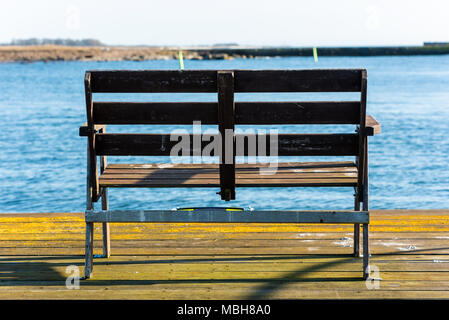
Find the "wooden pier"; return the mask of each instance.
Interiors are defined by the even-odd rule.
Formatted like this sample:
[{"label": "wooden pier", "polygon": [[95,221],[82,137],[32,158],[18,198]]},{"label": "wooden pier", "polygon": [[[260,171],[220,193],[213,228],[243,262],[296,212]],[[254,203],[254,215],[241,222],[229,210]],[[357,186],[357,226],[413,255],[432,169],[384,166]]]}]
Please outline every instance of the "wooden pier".
[{"label": "wooden pier", "polygon": [[[95,258],[95,269],[92,279],[80,281],[80,289],[66,289],[67,267],[73,265],[79,267],[80,277],[84,272],[84,246],[85,226],[83,213],[0,214],[0,299],[386,299],[449,299],[449,210],[372,210],[370,240],[372,257],[370,262],[382,280],[365,282],[360,271],[360,258],[351,257],[353,225],[210,224],[176,223],[138,224],[111,224],[112,258]],[[101,223],[95,226],[95,254],[102,254]]]}]

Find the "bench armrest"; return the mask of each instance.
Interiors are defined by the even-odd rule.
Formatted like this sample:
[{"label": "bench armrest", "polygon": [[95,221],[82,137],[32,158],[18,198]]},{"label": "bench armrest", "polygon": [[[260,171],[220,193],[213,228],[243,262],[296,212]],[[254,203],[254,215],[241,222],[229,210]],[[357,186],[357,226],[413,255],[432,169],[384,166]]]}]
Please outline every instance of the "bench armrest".
[{"label": "bench armrest", "polygon": [[[86,121],[79,129],[79,136],[88,136],[89,134],[89,129]],[[96,132],[97,132],[105,128],[107,126],[105,125],[95,125],[94,127]]]},{"label": "bench armrest", "polygon": [[[381,133],[381,126],[379,122],[372,116],[367,114],[366,119],[366,135],[369,136],[373,136]],[[88,136],[89,131],[88,128],[87,123],[86,121],[79,129],[79,136]],[[98,131],[103,129],[107,126],[105,125],[95,125],[95,131]]]},{"label": "bench armrest", "polygon": [[369,136],[373,136],[376,134],[382,133],[381,132],[381,126],[379,122],[372,116],[371,115],[367,115],[366,118],[366,135]]}]

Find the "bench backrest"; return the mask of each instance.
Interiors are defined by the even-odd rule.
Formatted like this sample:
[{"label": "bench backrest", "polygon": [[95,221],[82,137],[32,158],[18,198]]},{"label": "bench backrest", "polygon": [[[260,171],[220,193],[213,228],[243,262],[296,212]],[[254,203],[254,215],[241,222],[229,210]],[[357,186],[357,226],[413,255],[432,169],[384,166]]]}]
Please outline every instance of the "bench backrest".
[{"label": "bench backrest", "polygon": [[[323,124],[350,124],[358,126],[358,132],[349,134],[278,134],[278,156],[356,156],[359,173],[359,188],[361,188],[365,161],[365,128],[367,77],[366,70],[356,69],[339,69],[333,70],[205,70],[161,71],[157,70],[133,71],[86,71],[85,82],[88,126],[90,130],[89,142],[91,166],[96,168],[96,155],[108,155],[169,156],[171,148],[178,142],[170,140],[170,134],[134,134],[96,133],[93,125],[102,124],[125,125],[142,124],[191,124],[195,121],[199,121],[203,124],[217,124],[223,137],[226,129],[234,129],[234,125]],[[361,92],[360,98],[355,101],[274,102],[234,102],[234,94],[243,92]],[[97,102],[92,100],[92,93],[163,93],[217,93],[217,102]],[[220,165],[220,176],[222,180],[222,191],[233,184],[234,166],[233,162]],[[94,191],[98,189],[96,176],[93,176]],[[195,154],[192,146],[191,153]]]}]

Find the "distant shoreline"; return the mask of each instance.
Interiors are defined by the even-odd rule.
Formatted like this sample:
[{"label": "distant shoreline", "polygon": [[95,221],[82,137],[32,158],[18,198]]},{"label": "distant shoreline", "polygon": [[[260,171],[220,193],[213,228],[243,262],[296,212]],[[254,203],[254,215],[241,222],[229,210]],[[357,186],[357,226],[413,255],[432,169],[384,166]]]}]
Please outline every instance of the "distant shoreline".
[{"label": "distant shoreline", "polygon": [[[0,46],[0,62],[33,62],[42,61],[46,62],[55,61],[136,61],[177,59],[179,50],[183,51],[184,60],[225,60],[237,58],[287,57],[302,56],[312,56],[312,47],[248,47],[232,46],[218,47],[214,46],[206,47],[187,47],[183,48],[167,47],[123,46],[99,46],[95,47],[85,46],[69,46],[43,45],[41,46]],[[318,47],[318,56],[398,56],[425,55],[436,55],[449,54],[449,44],[443,45],[406,46],[388,47]]]}]

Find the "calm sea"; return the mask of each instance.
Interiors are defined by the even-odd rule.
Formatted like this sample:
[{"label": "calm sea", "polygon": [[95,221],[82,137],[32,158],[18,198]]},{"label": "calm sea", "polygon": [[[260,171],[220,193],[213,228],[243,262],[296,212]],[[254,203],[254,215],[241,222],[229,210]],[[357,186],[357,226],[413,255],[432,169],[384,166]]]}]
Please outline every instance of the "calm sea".
[{"label": "calm sea", "polygon": [[[370,138],[370,208],[377,209],[449,208],[449,55],[440,56],[390,57],[355,57],[320,58],[318,63],[314,63],[312,58],[285,58],[215,61],[185,61],[185,69],[241,69],[366,68],[368,72],[368,113],[374,115],[382,125],[382,134]],[[78,126],[86,121],[83,82],[84,72],[89,69],[178,69],[178,61],[170,60],[139,62],[67,62],[20,64],[0,64],[0,212],[56,212],[83,211],[85,207],[86,140],[78,136]],[[111,190],[110,195],[111,209],[139,208],[148,209],[169,209],[181,206],[212,206],[235,205],[260,209],[350,209],[353,203],[353,190],[348,188],[266,188],[262,189],[237,189],[237,200],[230,203],[220,201],[215,189],[137,189]],[[98,95],[94,98],[105,100],[174,101],[182,99],[207,101],[216,99],[216,95],[153,94],[149,95]],[[236,96],[238,100],[259,100],[358,99],[355,94],[266,94],[262,95],[244,94]],[[288,126],[282,132],[318,132],[316,127]],[[171,129],[152,126],[135,130],[154,132]],[[354,128],[332,127],[323,130],[349,132]],[[161,157],[139,161],[162,161]],[[125,160],[137,162],[135,158]],[[110,128],[119,131],[124,128]]]}]

